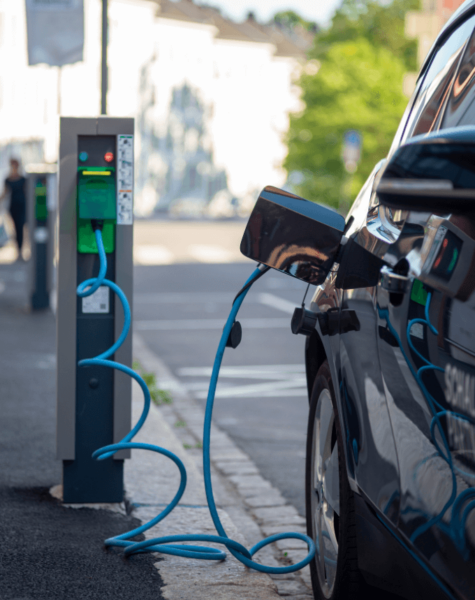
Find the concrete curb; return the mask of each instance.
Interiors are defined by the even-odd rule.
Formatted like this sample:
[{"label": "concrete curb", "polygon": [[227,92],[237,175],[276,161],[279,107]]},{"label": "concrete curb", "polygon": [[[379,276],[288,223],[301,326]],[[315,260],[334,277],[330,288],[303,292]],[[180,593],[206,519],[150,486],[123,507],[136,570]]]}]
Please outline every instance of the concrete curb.
[{"label": "concrete curb", "polygon": [[[135,440],[160,445],[175,453],[184,461],[188,474],[188,485],[179,507],[160,524],[146,534],[151,537],[184,533],[216,533],[207,509],[202,472],[202,455],[201,448],[204,414],[202,408],[188,393],[167,367],[147,346],[138,334],[134,333],[133,354],[145,370],[155,374],[160,388],[170,391],[174,400],[172,405],[153,406],[146,424]],[[255,464],[219,427],[213,425],[211,450],[213,481],[216,499],[227,535],[249,547],[271,534],[288,531],[299,531],[305,534],[305,522],[294,507],[286,503],[280,492],[261,476]],[[166,600],[229,599],[257,598],[264,600],[285,597],[289,600],[309,600],[313,598],[308,567],[296,574],[266,576],[244,567],[229,554],[225,562],[198,561],[166,556],[157,565],[167,587],[162,590]],[[170,460],[159,457],[156,453],[134,451],[135,456],[126,463],[126,488],[135,516],[144,522],[152,518],[172,499],[179,485],[177,468]],[[296,563],[307,555],[306,544],[297,540],[282,540],[259,551],[256,559],[264,564],[277,566]],[[143,403],[140,389],[134,385],[133,402],[134,423],[139,416]]]}]

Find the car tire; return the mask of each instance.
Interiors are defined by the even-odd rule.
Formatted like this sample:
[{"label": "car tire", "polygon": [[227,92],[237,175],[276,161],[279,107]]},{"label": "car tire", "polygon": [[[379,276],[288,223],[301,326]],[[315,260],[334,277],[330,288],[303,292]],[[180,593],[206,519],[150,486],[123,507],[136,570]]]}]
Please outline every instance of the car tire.
[{"label": "car tire", "polygon": [[311,395],[308,428],[306,462],[306,510],[308,535],[314,539],[317,548],[314,560],[310,563],[311,577],[315,600],[357,600],[366,596],[368,590],[358,568],[353,494],[347,478],[342,435],[328,361],[325,361],[318,370]]}]

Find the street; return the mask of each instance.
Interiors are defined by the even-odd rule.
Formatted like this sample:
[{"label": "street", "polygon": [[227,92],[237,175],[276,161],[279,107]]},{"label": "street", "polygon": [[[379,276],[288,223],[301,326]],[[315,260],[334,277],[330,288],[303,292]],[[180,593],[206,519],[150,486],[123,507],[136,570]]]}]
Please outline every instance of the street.
[{"label": "street", "polygon": [[[255,268],[255,264],[239,254],[239,245],[246,222],[215,222],[137,221],[135,227],[135,259],[134,328],[196,399],[205,404],[210,374],[220,335],[235,295]],[[308,403],[304,367],[304,337],[292,335],[289,322],[295,306],[300,305],[306,288],[305,284],[288,276],[271,271],[256,284],[246,298],[239,315],[243,330],[243,341],[237,349],[227,349],[219,382],[214,416],[216,421],[251,458],[266,478],[304,515],[304,466]]]}]

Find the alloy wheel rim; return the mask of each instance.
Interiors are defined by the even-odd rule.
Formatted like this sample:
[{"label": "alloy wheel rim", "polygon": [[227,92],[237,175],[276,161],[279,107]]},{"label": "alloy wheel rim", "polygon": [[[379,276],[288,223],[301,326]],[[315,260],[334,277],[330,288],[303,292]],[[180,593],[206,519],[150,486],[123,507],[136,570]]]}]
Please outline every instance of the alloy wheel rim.
[{"label": "alloy wheel rim", "polygon": [[330,598],[335,584],[338,554],[338,526],[340,510],[339,467],[338,447],[335,426],[335,415],[329,390],[324,389],[319,396],[315,418],[312,448],[312,480],[311,501],[313,536],[316,546],[315,562],[321,589],[326,598]]}]

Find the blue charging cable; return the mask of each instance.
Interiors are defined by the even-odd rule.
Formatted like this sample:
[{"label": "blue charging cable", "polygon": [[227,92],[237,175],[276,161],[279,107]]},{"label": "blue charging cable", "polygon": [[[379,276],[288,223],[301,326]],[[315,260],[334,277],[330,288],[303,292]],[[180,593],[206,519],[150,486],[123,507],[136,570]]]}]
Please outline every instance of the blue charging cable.
[{"label": "blue charging cable", "polygon": [[[143,379],[133,369],[109,359],[127,338],[131,322],[130,308],[126,296],[116,284],[106,279],[107,259],[104,248],[101,231],[97,227],[95,235],[100,261],[100,271],[98,277],[89,279],[81,283],[77,289],[77,295],[82,298],[91,295],[102,285],[109,287],[118,297],[124,310],[124,326],[118,339],[109,349],[96,357],[79,361],[79,366],[104,366],[122,371],[139,383],[144,395],[144,408],[138,421],[131,431],[119,443],[106,446],[95,451],[92,456],[98,460],[111,458],[117,451],[127,449],[138,449],[147,450],[161,454],[172,460],[178,467],[181,479],[178,491],[168,506],[154,518],[138,528],[118,536],[107,539],[104,545],[123,547],[126,556],[141,552],[157,552],[189,558],[212,560],[223,560],[227,557],[224,550],[204,546],[185,544],[180,542],[202,542],[222,544],[243,564],[258,571],[273,574],[283,574],[297,571],[309,564],[315,555],[315,543],[309,536],[296,532],[290,532],[273,535],[261,541],[248,550],[241,544],[228,537],[219,517],[212,487],[210,461],[211,422],[216,389],[221,365],[228,338],[242,303],[252,284],[262,273],[259,268],[255,270],[235,300],[223,331],[213,367],[205,413],[203,441],[203,462],[205,489],[210,513],[218,535],[179,535],[159,537],[136,543],[130,539],[143,533],[164,519],[178,504],[185,490],[187,477],[183,462],[173,453],[159,446],[131,441],[143,425],[149,412],[151,400],[148,388]],[[267,545],[282,539],[300,539],[308,545],[308,556],[294,565],[279,567],[266,566],[254,561],[253,556],[261,549]]]}]

